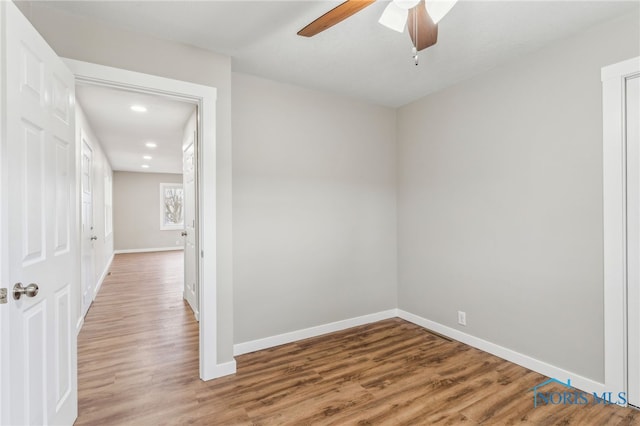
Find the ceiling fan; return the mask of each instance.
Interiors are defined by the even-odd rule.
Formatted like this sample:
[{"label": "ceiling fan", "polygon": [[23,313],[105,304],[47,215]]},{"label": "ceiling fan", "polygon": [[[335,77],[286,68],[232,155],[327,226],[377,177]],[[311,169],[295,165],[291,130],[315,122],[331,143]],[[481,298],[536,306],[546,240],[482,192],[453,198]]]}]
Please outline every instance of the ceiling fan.
[{"label": "ceiling fan", "polygon": [[[381,24],[395,31],[403,32],[408,25],[408,31],[414,46],[412,55],[417,66],[418,60],[417,52],[432,46],[437,42],[438,28],[437,24],[451,9],[458,0],[430,0],[426,2],[422,0],[392,0],[385,9],[379,20]],[[347,0],[307,25],[296,34],[302,36],[311,37],[339,23],[375,2],[375,0]]]}]

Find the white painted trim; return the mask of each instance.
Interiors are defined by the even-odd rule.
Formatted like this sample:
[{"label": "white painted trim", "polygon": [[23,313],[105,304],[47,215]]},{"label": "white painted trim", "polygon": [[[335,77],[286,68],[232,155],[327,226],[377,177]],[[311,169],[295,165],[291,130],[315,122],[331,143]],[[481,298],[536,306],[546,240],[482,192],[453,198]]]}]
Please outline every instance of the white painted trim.
[{"label": "white painted trim", "polygon": [[96,300],[95,299],[99,292],[104,281],[104,280],[108,274],[114,258],[115,254],[113,253],[112,253],[97,283],[96,284],[93,295],[92,300]]},{"label": "white painted trim", "polygon": [[627,77],[640,71],[640,57],[638,57],[602,68],[601,74],[603,85],[603,188],[604,256],[604,356],[605,384],[608,389],[616,389],[627,390],[627,327],[626,314],[627,310],[626,291],[627,284],[626,245],[626,144],[624,126],[624,84]]},{"label": "white painted trim", "polygon": [[334,332],[395,317],[397,316],[397,309],[389,310],[321,325],[273,336],[255,340],[237,344],[234,345],[234,356],[240,355],[272,347]]},{"label": "white painted trim", "polygon": [[[198,198],[200,202],[198,206],[200,256],[198,281],[200,298],[199,357],[200,377],[204,380],[215,376],[219,370],[217,359],[217,277],[218,249],[216,228],[217,218],[217,184],[221,187],[223,193],[230,189],[227,182],[220,183],[217,177],[216,104],[217,90],[212,87],[121,69],[63,58],[64,62],[75,75],[77,83],[98,85],[159,95],[198,105],[200,116],[199,124],[200,146],[198,170]],[[230,247],[221,247],[222,251]]]},{"label": "white painted trim", "polygon": [[80,332],[82,327],[83,327],[84,323],[84,317],[82,316],[81,315],[77,322],[76,327],[76,334],[77,336]]},{"label": "white painted trim", "polygon": [[189,102],[205,99],[215,101],[217,97],[217,90],[213,87],[132,71],[65,58],[61,58],[80,82],[89,83],[110,87],[119,86],[124,89],[142,92],[152,92],[184,101]]},{"label": "white painted trim", "polygon": [[[11,389],[10,384],[9,346],[11,345],[9,321],[9,303],[0,305],[0,350],[0,425],[9,424],[9,413],[11,406],[9,397]],[[0,207],[0,287],[6,288],[9,292],[8,255],[8,225],[8,207],[6,202],[1,202]],[[0,100],[0,199],[4,200],[8,197],[7,178],[7,161],[6,146],[7,142],[5,137],[4,120],[6,105],[5,101]],[[3,87],[6,73],[5,44],[6,14],[5,10],[7,2],[0,2],[0,87]]]},{"label": "white painted trim", "polygon": [[184,247],[180,246],[176,246],[172,247],[152,248],[129,249],[115,250],[113,254],[118,254],[139,253],[157,252],[166,251],[175,251],[184,250]]},{"label": "white painted trim", "polygon": [[[99,279],[94,288],[94,292],[92,296],[92,304],[95,299],[108,273],[114,258],[114,254],[112,254],[105,267]],[[77,322],[76,329],[76,334],[79,334],[84,324],[84,320],[86,313],[85,315],[81,315]]]},{"label": "white painted trim", "polygon": [[[546,376],[556,378],[560,380],[571,379],[572,386],[576,388],[590,393],[595,392],[605,392],[605,385],[595,381],[520,353],[444,325],[415,315],[398,308],[398,317],[427,329],[443,335],[450,338],[494,355]],[[614,389],[607,388],[608,392]]]},{"label": "white painted trim", "polygon": [[[199,323],[200,319],[199,314],[199,310],[197,309],[193,310],[192,308],[193,315],[194,313],[194,317]],[[184,302],[185,300],[188,304],[188,300],[187,295],[183,289],[183,291],[182,295]],[[199,307],[199,304],[198,305]]]},{"label": "white painted trim", "polygon": [[400,309],[389,310],[335,322],[242,343],[234,344],[234,356],[240,355],[281,345],[342,330],[391,318],[398,317],[424,328],[468,345],[549,377],[553,377],[562,380],[571,379],[572,385],[576,388],[590,393],[596,392],[612,391],[619,388],[610,388],[601,383],[512,350],[482,339],[418,316]]},{"label": "white painted trim", "polygon": [[216,365],[210,372],[211,375],[201,378],[205,381],[233,374],[236,372],[236,362],[237,361],[233,360],[228,362]]},{"label": "white painted trim", "polygon": [[640,68],[640,55],[639,57],[631,58],[627,60],[618,63],[603,67],[601,70],[601,81],[615,80],[619,80],[625,77],[639,72]]}]

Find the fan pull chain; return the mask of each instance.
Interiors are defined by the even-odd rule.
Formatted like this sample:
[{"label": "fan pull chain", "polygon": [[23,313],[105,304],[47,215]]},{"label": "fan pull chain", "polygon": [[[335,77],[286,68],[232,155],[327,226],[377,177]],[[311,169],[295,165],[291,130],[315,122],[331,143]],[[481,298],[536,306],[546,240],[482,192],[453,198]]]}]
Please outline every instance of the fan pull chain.
[{"label": "fan pull chain", "polygon": [[[417,18],[418,14],[414,9],[413,14],[414,39],[416,44],[418,43],[418,20]],[[414,43],[414,45],[412,51],[412,55],[415,65],[418,66],[419,64],[418,52],[416,47]]]}]

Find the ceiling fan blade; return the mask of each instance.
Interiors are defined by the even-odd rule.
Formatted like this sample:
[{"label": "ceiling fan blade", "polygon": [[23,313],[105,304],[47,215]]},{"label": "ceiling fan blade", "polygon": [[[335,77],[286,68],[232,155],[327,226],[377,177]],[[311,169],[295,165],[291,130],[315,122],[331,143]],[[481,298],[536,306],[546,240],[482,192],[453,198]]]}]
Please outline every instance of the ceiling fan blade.
[{"label": "ceiling fan blade", "polygon": [[409,10],[408,25],[409,34],[417,50],[420,51],[436,44],[438,28],[429,15],[425,7],[424,1],[421,1],[417,6]]},{"label": "ceiling fan blade", "polygon": [[348,0],[326,13],[303,28],[297,34],[301,36],[310,37],[315,35],[333,26],[375,2],[375,0]]},{"label": "ceiling fan blade", "polygon": [[401,8],[394,3],[396,2],[390,2],[384,10],[379,20],[379,23],[392,30],[402,33],[406,26],[408,14],[408,9]]},{"label": "ceiling fan blade", "polygon": [[435,24],[436,24],[451,10],[458,0],[428,0],[426,4],[426,8],[428,13],[432,19]]}]

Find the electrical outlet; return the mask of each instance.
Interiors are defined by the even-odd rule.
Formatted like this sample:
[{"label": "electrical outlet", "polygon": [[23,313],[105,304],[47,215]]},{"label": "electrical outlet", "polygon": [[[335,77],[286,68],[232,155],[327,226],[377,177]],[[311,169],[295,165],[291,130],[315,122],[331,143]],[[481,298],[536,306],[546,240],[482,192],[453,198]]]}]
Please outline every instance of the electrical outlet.
[{"label": "electrical outlet", "polygon": [[462,311],[458,311],[458,324],[465,326],[466,326],[466,313]]}]

